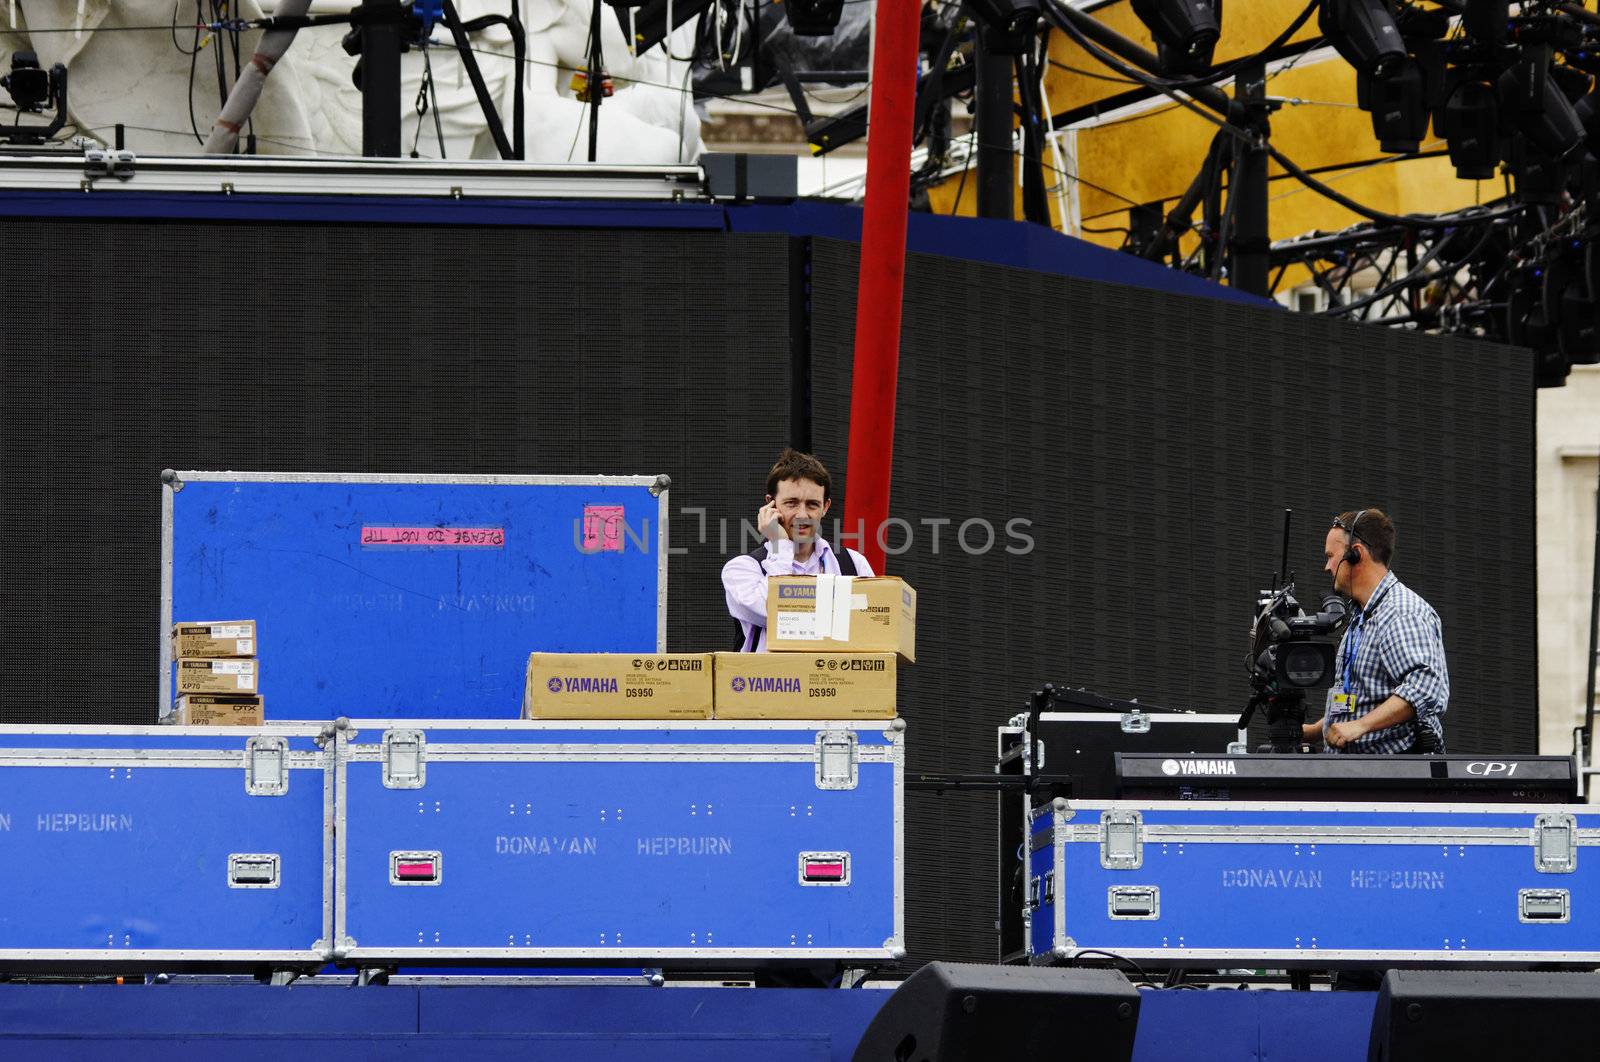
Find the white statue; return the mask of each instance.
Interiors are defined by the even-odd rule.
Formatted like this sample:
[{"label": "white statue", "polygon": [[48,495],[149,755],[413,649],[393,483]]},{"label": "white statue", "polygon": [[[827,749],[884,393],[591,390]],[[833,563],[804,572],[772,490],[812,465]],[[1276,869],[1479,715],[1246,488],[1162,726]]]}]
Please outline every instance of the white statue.
[{"label": "white statue", "polygon": [[[199,154],[221,106],[214,54],[222,47],[230,86],[234,79],[232,43],[226,35],[203,31],[190,89],[196,3],[170,0],[0,0],[0,72],[9,67],[9,52],[33,50],[44,68],[61,61],[69,69],[69,116],[77,131],[109,143],[116,123],[126,126],[129,147],[142,154]],[[599,106],[597,162],[665,165],[695,160],[702,148],[687,61],[693,46],[692,21],[669,40],[675,60],[660,45],[637,57],[629,53],[615,13],[608,5],[601,17],[603,61],[616,91]],[[361,98],[350,79],[355,62],[339,44],[348,27],[335,25],[302,29],[269,75],[250,117],[260,154],[361,154]],[[591,4],[586,0],[515,0],[527,35],[524,99],[527,158],[535,162],[587,161],[589,105],[576,99],[572,76],[586,67]],[[445,157],[498,158],[481,110],[449,31],[438,26],[426,55],[432,71]],[[496,25],[469,37],[510,141],[515,69],[510,33]],[[423,81],[424,52],[416,48],[402,57],[403,147],[425,158],[441,157],[433,111],[419,120],[413,106]],[[456,6],[464,21],[486,14],[508,14],[513,0],[458,0]],[[272,4],[234,0],[231,18],[254,19],[271,12]],[[247,69],[263,33],[254,29],[240,35],[240,64]],[[348,11],[353,0],[314,0],[311,14]]]}]

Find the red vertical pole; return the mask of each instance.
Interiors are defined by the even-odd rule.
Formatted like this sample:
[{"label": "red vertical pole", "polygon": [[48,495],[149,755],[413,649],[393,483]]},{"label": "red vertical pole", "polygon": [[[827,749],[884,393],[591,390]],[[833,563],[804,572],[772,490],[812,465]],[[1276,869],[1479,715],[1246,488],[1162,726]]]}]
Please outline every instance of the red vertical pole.
[{"label": "red vertical pole", "polygon": [[875,19],[865,187],[846,476],[847,542],[861,528],[859,547],[877,573],[884,572],[883,534],[889,508],[908,207],[911,144],[917,77],[921,0],[877,0]]}]

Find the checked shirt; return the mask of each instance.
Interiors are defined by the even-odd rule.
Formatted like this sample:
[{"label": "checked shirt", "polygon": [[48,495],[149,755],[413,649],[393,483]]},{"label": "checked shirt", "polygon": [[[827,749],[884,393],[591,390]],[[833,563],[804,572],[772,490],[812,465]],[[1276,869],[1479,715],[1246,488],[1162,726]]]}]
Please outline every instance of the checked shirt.
[{"label": "checked shirt", "polygon": [[[1429,727],[1437,737],[1439,752],[1444,752],[1442,720],[1449,698],[1449,683],[1442,638],[1442,624],[1436,611],[1390,572],[1381,581],[1364,608],[1357,607],[1340,645],[1336,660],[1334,690],[1344,690],[1348,665],[1350,689],[1357,696],[1353,712],[1341,713],[1331,703],[1325,726],[1365,716],[1392,695],[1398,695],[1414,707],[1417,718],[1364,735],[1343,749],[1327,748],[1330,753],[1399,753],[1412,747],[1418,725]],[[1346,658],[1353,644],[1357,646],[1353,661]]]}]

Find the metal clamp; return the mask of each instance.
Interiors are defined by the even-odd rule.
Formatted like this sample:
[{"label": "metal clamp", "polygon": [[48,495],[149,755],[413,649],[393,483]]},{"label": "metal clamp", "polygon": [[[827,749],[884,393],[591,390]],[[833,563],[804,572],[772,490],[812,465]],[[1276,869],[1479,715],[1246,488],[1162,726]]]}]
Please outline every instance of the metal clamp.
[{"label": "metal clamp", "polygon": [[1123,733],[1132,734],[1145,734],[1151,731],[1151,717],[1135,708],[1132,712],[1122,714],[1120,721],[1120,728]]},{"label": "metal clamp", "polygon": [[1108,889],[1108,914],[1110,918],[1121,920],[1155,920],[1159,918],[1160,904],[1158,886],[1113,886]]},{"label": "metal clamp", "polygon": [[1142,817],[1139,811],[1107,811],[1102,814],[1099,829],[1102,867],[1106,869],[1139,869],[1142,865]]},{"label": "metal clamp", "polygon": [[228,856],[228,887],[238,889],[277,889],[280,883],[280,855],[273,853],[233,853]]},{"label": "metal clamp", "polygon": [[1576,870],[1577,847],[1577,828],[1575,818],[1571,814],[1556,813],[1537,816],[1532,833],[1536,870],[1541,873],[1572,873]]},{"label": "metal clamp", "polygon": [[1521,889],[1518,894],[1518,905],[1519,921],[1523,923],[1567,923],[1570,918],[1570,902],[1569,891],[1565,889]]},{"label": "metal clamp", "polygon": [[425,760],[426,738],[420,730],[386,730],[382,739],[382,763],[383,769],[382,784],[389,789],[419,789],[424,786],[426,773]]},{"label": "metal clamp", "polygon": [[859,755],[857,735],[850,731],[822,731],[816,736],[815,769],[815,783],[817,788],[823,790],[852,790],[857,788]]},{"label": "metal clamp", "polygon": [[280,796],[287,792],[289,775],[287,739],[280,737],[257,736],[247,739],[245,757],[245,787],[248,794],[263,796]]},{"label": "metal clamp", "polygon": [[132,151],[120,148],[110,149],[95,147],[86,150],[84,156],[84,176],[91,180],[108,177],[112,177],[126,182],[134,176],[137,159]]}]

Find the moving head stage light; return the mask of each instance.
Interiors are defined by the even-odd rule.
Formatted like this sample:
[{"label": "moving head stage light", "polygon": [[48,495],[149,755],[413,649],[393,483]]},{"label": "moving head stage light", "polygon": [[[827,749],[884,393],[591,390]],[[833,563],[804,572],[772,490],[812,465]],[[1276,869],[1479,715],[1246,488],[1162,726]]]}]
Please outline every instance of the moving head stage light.
[{"label": "moving head stage light", "polygon": [[1388,76],[1407,58],[1407,51],[1401,32],[1385,0],[1323,0],[1319,12],[1319,28],[1338,53],[1360,73],[1380,79]]},{"label": "moving head stage light", "polygon": [[1158,55],[1163,69],[1172,72],[1199,74],[1209,69],[1220,34],[1222,0],[1131,0],[1135,14],[1151,33],[1158,47]]}]

